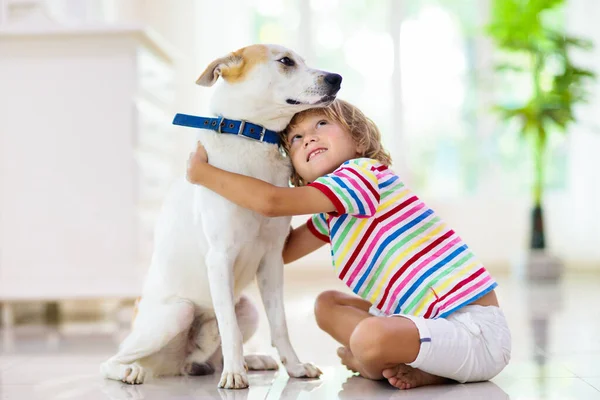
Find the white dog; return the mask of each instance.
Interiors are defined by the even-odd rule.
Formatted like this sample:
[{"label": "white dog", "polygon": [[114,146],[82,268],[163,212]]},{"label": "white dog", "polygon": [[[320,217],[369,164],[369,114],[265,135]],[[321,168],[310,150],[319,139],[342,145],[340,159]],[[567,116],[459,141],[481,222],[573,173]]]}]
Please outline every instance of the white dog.
[{"label": "white dog", "polygon": [[[278,368],[275,360],[266,356],[243,356],[243,342],[253,334],[257,325],[257,312],[241,292],[256,276],[270,326],[272,340],[289,375],[293,377],[317,377],[321,373],[313,364],[300,362],[289,340],[283,304],[283,273],[282,250],[290,225],[290,217],[267,218],[237,206],[207,189],[193,185],[184,179],[176,183],[167,196],[155,230],[155,248],[132,331],[120,346],[118,353],[100,367],[105,377],[131,383],[142,383],[147,376],[211,373],[222,358],[223,370],[219,387],[243,388],[248,386],[246,367],[251,370]],[[223,169],[255,177],[279,186],[286,186],[291,173],[289,160],[281,155],[277,144],[266,143],[287,125],[295,113],[308,108],[330,104],[340,88],[341,76],[306,67],[303,59],[289,49],[273,45],[253,45],[239,50],[211,63],[195,83],[210,87],[222,76],[222,81],[215,91],[211,101],[211,113],[226,119],[208,120],[203,126],[214,127],[215,121],[221,131],[242,131],[241,135],[220,133],[203,129],[199,136],[208,153],[210,163]],[[184,115],[184,125],[202,120]]]}]

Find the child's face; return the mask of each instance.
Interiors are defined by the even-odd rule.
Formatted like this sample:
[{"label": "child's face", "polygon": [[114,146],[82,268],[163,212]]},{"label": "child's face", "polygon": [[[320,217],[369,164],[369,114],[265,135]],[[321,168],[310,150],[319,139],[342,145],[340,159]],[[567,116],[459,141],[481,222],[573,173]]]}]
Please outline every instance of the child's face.
[{"label": "child's face", "polygon": [[288,132],[287,139],[289,145],[291,161],[297,173],[302,177],[305,182],[311,182],[320,177],[332,172],[346,161],[360,156],[360,150],[350,134],[339,124],[323,115],[316,114],[305,117],[295,128]]}]

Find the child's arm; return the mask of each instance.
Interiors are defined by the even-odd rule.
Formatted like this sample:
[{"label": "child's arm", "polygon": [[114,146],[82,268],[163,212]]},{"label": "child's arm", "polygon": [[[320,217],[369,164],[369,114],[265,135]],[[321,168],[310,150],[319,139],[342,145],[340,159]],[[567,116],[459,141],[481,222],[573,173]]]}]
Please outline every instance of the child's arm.
[{"label": "child's arm", "polygon": [[203,146],[199,143],[196,152],[191,155],[188,163],[187,178],[192,183],[201,185],[215,192],[242,207],[252,210],[268,217],[287,216],[311,214],[335,211],[335,207],[329,198],[319,190],[311,187],[286,188],[276,186],[258,179],[222,170],[209,164],[207,154]]},{"label": "child's arm", "polygon": [[303,225],[290,231],[283,250],[283,258],[284,264],[287,264],[297,260],[314,251],[323,246],[326,242],[316,237],[308,228],[307,224],[303,224]]}]

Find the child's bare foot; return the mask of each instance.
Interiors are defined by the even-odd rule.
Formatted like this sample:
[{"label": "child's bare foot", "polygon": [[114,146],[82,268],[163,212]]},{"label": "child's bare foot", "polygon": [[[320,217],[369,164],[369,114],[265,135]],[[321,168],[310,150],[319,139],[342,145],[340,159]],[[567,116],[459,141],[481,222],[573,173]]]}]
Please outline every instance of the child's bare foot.
[{"label": "child's bare foot", "polygon": [[406,389],[415,388],[421,386],[440,384],[448,383],[452,381],[449,379],[430,374],[420,370],[416,369],[404,364],[400,364],[396,367],[383,370],[382,374],[388,381],[391,385],[400,389]]},{"label": "child's bare foot", "polygon": [[382,379],[382,376],[374,376],[366,372],[362,367],[359,362],[354,356],[350,349],[343,347],[339,347],[336,354],[340,357],[342,364],[346,366],[350,370],[358,373],[362,376],[369,379],[376,380]]}]

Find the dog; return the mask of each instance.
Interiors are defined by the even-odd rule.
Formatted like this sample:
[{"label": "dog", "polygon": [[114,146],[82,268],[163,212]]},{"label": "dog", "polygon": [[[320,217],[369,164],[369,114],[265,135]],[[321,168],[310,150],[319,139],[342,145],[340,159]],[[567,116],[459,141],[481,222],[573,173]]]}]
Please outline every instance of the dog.
[{"label": "dog", "polygon": [[[272,357],[257,355],[244,357],[242,345],[256,330],[258,315],[253,305],[241,292],[256,277],[270,327],[272,344],[277,349],[282,363],[291,377],[318,377],[322,372],[312,364],[300,362],[289,340],[283,304],[283,270],[282,251],[290,226],[291,217],[268,218],[233,204],[219,195],[182,178],[168,192],[155,228],[155,245],[142,294],[130,333],[121,344],[118,353],[100,366],[104,377],[140,385],[148,376],[197,375],[211,373],[222,365],[223,370],[218,386],[229,389],[248,388],[246,368],[250,370],[276,369],[279,365]],[[195,83],[210,88],[222,77],[211,98],[211,113],[219,117],[217,131],[201,129],[198,137],[207,151],[210,163],[222,169],[254,177],[279,186],[288,186],[292,165],[276,144],[263,142],[264,132],[281,132],[296,113],[309,108],[326,106],[334,100],[343,80],[340,75],[309,68],[298,54],[279,45],[252,45],[238,50],[212,62]],[[261,136],[251,140],[240,135],[220,133],[224,124],[236,120],[242,131],[250,123],[263,127]]]}]

